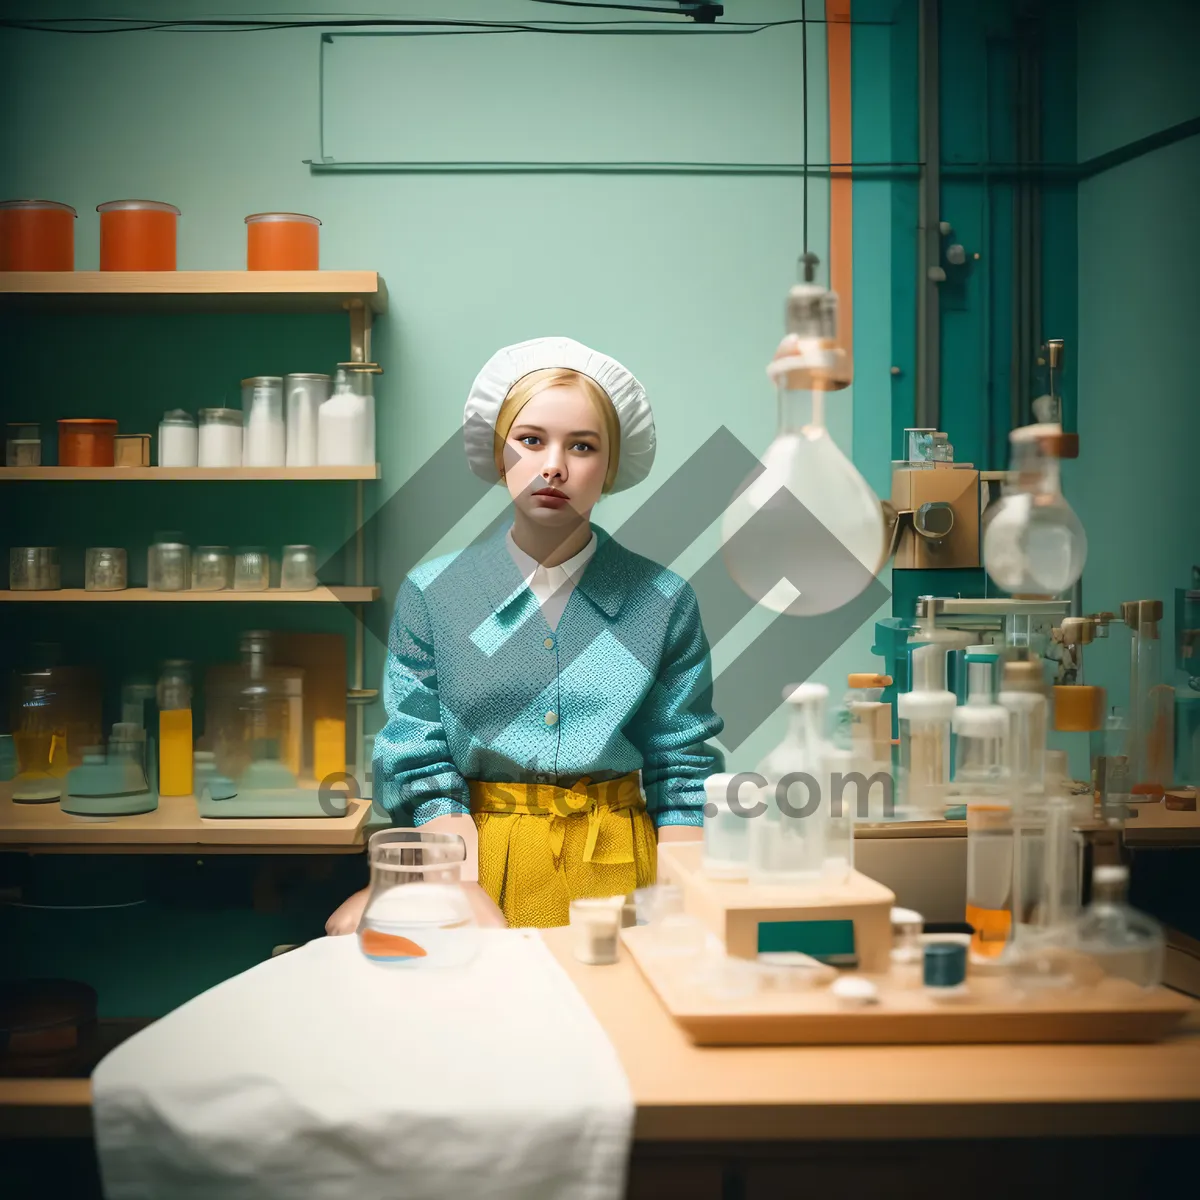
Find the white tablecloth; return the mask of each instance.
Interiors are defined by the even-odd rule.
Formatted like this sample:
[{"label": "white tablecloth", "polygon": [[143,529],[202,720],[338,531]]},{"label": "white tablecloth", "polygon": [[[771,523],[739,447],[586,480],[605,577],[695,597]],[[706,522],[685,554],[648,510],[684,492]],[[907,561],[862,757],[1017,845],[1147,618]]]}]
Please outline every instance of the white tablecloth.
[{"label": "white tablecloth", "polygon": [[486,931],[480,956],[465,968],[438,970],[380,968],[362,958],[355,937],[324,938],[255,967],[197,997],[128,1040],[102,1061],[93,1076],[96,1140],[108,1200],[468,1200],[613,1200],[622,1195],[633,1120],[632,1098],[614,1049],[577,990],[534,931]]}]

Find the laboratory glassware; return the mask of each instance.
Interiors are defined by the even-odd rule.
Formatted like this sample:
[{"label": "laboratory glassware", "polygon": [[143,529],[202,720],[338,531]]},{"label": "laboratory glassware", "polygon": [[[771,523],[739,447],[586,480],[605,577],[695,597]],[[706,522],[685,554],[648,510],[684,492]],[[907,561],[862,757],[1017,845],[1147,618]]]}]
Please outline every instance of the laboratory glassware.
[{"label": "laboratory glassware", "polygon": [[0,202],[0,271],[74,271],[74,224],[77,217],[76,209],[64,203],[39,199],[19,199]]},{"label": "laboratory glassware", "polygon": [[40,466],[42,461],[42,452],[40,426],[35,422],[10,422],[7,426],[5,445],[5,465],[11,467],[33,467]]},{"label": "laboratory glassware", "polygon": [[364,418],[359,465],[373,465],[376,460],[376,421],[374,387],[374,377],[383,374],[383,368],[374,362],[345,362],[338,364],[338,371],[343,373],[351,392],[358,398]]},{"label": "laboratory glassware", "polygon": [[[892,706],[881,700],[884,690],[892,684],[891,676],[867,673],[853,673],[848,676],[848,690],[844,696],[838,718],[837,743],[841,748],[851,750],[855,771],[861,771],[870,781],[878,774],[890,779],[892,762]],[[871,811],[871,817],[891,815],[886,791],[881,812]]]},{"label": "laboratory glassware", "polygon": [[190,796],[193,792],[193,752],[192,687],[190,662],[182,660],[164,661],[157,689],[159,717],[159,792],[161,796]]},{"label": "laboratory glassware", "polygon": [[1193,566],[1191,589],[1177,589],[1175,595],[1176,641],[1176,665],[1187,683],[1179,689],[1176,700],[1175,769],[1175,783],[1187,786],[1200,786],[1200,566]]},{"label": "laboratory glassware", "polygon": [[85,590],[96,591],[115,591],[124,590],[127,586],[127,555],[125,549],[117,547],[88,547],[85,554]]},{"label": "laboratory glassware", "polygon": [[1014,429],[1010,435],[1012,459],[1002,495],[987,524],[983,539],[984,565],[992,581],[1009,594],[1058,596],[1073,586],[1082,573],[1087,553],[1087,539],[1082,524],[1061,492],[1061,458],[1076,456],[1079,442],[1075,435],[1065,435],[1058,425],[1042,424]]},{"label": "laboratory glassware", "polygon": [[318,424],[320,407],[331,395],[331,377],[326,374],[288,374],[284,379],[286,406],[286,466],[317,466]]},{"label": "laboratory glassware", "polygon": [[1121,604],[1122,618],[1131,631],[1130,704],[1129,720],[1130,730],[1128,754],[1132,776],[1132,792],[1135,798],[1159,799],[1171,785],[1174,768],[1174,688],[1165,683],[1159,625],[1163,615],[1162,601],[1143,600]]},{"label": "laboratory glassware", "polygon": [[946,688],[946,665],[947,645],[935,643],[914,646],[911,653],[912,686],[910,691],[898,694],[896,704],[899,729],[899,760],[904,812],[909,815],[922,815],[937,819],[943,818],[950,776],[950,745],[951,723],[956,706],[956,696]]},{"label": "laboratory glassware", "polygon": [[12,797],[15,802],[36,803],[57,801],[61,795],[63,779],[68,771],[67,726],[62,695],[54,671],[46,670],[19,674],[16,680],[13,731],[18,767],[13,783]]},{"label": "laboratory glassware", "polygon": [[845,880],[853,870],[854,852],[854,828],[856,816],[861,815],[866,819],[865,798],[856,781],[851,778],[856,768],[852,751],[838,747],[824,740],[821,749],[821,772],[818,777],[821,814],[825,823],[825,845],[821,871],[825,879],[835,881]]},{"label": "laboratory glassware", "polygon": [[149,547],[147,576],[149,591],[183,591],[189,589],[191,581],[191,548],[175,533],[161,533],[156,535],[154,543]]},{"label": "laboratory glassware", "polygon": [[749,837],[754,803],[760,802],[756,789],[738,786],[749,780],[732,774],[722,773],[709,776],[705,782],[705,799],[703,826],[703,871],[709,877],[724,879],[746,879],[749,867]]},{"label": "laboratory glassware", "polygon": [[807,280],[790,290],[786,312],[787,332],[767,370],[778,391],[778,428],[775,438],[726,508],[721,531],[723,556],[730,575],[743,592],[772,611],[800,615],[826,613],[844,605],[869,587],[885,557],[885,524],[880,501],[830,435],[825,418],[826,396],[849,385],[852,373],[849,357],[837,341],[837,295],[812,283],[812,260],[806,266]]},{"label": "laboratory glassware", "polygon": [[1061,339],[1050,339],[1043,348],[1042,356],[1048,369],[1048,391],[1032,401],[1032,409],[1037,421],[1044,423],[1061,424],[1062,405],[1061,394],[1061,375],[1064,367],[1065,351],[1065,342]]},{"label": "laboratory glassware", "polygon": [[165,413],[158,427],[158,466],[163,467],[195,467],[198,463],[198,432],[196,422],[189,413],[181,409],[174,409]]},{"label": "laboratory glassware", "polygon": [[967,654],[968,690],[967,702],[956,707],[952,716],[952,729],[956,736],[955,770],[952,792],[968,799],[997,795],[1008,782],[1007,770],[1009,711],[994,701],[992,689],[994,674],[998,656],[994,654]]},{"label": "laboratory glassware", "polygon": [[1101,865],[1092,870],[1092,901],[1080,916],[1075,926],[1075,945],[1078,951],[1092,960],[1108,977],[1124,979],[1143,988],[1153,988],[1162,981],[1165,944],[1162,928],[1156,921],[1127,904],[1128,868],[1117,865]]},{"label": "laboratory glassware", "polygon": [[370,892],[357,932],[360,948],[369,960],[380,965],[406,967],[449,967],[465,965],[478,951],[477,931],[468,898],[460,885],[462,865],[466,857],[466,845],[459,835],[415,830],[388,829],[372,834],[369,844]]},{"label": "laboratory glassware", "polygon": [[1014,841],[1012,807],[1001,796],[990,799],[967,803],[967,880],[966,923],[972,926],[971,952],[973,957],[985,961],[997,958],[1002,954],[1011,932],[1011,923]]},{"label": "laboratory glassware", "polygon": [[234,468],[242,466],[244,431],[243,415],[239,410],[227,408],[206,408],[199,411],[198,466],[210,468]]},{"label": "laboratory glassware", "polygon": [[1129,815],[1129,806],[1132,800],[1132,771],[1128,755],[1129,743],[1129,725],[1122,709],[1115,706],[1106,717],[1102,728],[1092,732],[1090,742],[1092,766],[1093,793],[1098,816],[1113,825],[1120,825]]},{"label": "laboratory glassware", "polygon": [[617,962],[619,932],[621,927],[624,896],[602,898],[584,898],[572,900],[569,907],[569,921],[574,939],[574,953],[576,958],[590,965],[608,965]]},{"label": "laboratory glassware", "polygon": [[63,811],[84,816],[130,815],[152,811],[158,807],[158,792],[155,787],[155,744],[139,724],[119,722],[113,725],[107,747],[94,747],[84,751],[81,764],[69,771],[60,805]]},{"label": "laboratory glassware", "polygon": [[302,591],[315,589],[318,585],[316,555],[315,547],[306,545],[288,545],[283,548],[280,577],[280,586],[282,590]]},{"label": "laboratory glassware", "polygon": [[1004,665],[1001,689],[997,698],[999,703],[1009,714],[1007,769],[1014,793],[1039,792],[1044,788],[1045,754],[1047,731],[1047,701],[1041,664],[1033,659],[1008,660]]},{"label": "laboratory glassware", "polygon": [[100,216],[100,270],[105,271],[176,271],[177,226],[181,211],[170,203],[146,200],[123,200],[104,203],[96,207]]},{"label": "laboratory glassware", "polygon": [[766,756],[757,769],[766,782],[762,797],[764,810],[751,820],[749,851],[749,875],[750,883],[798,885],[815,883],[823,877],[826,852],[828,798],[821,797],[821,779],[824,755],[824,717],[828,690],[823,684],[805,683],[784,691],[789,711],[788,727],[784,740]]},{"label": "laboratory glassware", "polygon": [[286,434],[282,377],[257,376],[241,380],[241,385],[244,426],[243,465],[250,467],[283,467],[286,460]]},{"label": "laboratory glassware", "polygon": [[270,581],[270,556],[263,547],[245,547],[238,549],[234,567],[233,590],[268,590]]},{"label": "laboratory glassware", "polygon": [[233,558],[228,547],[222,546],[202,546],[197,548],[193,557],[193,590],[206,591],[216,591],[231,588],[233,580]]},{"label": "laboratory glassware", "polygon": [[62,584],[58,549],[54,547],[12,547],[9,553],[9,586],[11,590],[58,590]]},{"label": "laboratory glassware", "polygon": [[924,930],[924,917],[913,910],[893,906],[890,915],[893,942],[890,954],[893,977],[904,986],[913,986],[919,982],[924,955],[922,937]]}]

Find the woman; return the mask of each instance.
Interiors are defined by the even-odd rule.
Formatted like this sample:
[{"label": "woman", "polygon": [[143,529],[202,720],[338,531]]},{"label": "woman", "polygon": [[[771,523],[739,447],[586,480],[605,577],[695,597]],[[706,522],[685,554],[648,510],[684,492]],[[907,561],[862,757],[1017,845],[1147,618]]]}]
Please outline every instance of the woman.
[{"label": "woman", "polygon": [[[655,427],[643,387],[622,365],[569,339],[544,338],[501,349],[485,366],[471,389],[463,418],[468,461],[477,475],[506,484],[512,499],[511,521],[465,550],[414,568],[400,588],[391,630],[383,693],[389,721],[374,743],[374,796],[398,821],[463,835],[469,848],[464,878],[475,878],[512,926],[549,926],[567,923],[571,898],[625,894],[655,881],[657,841],[698,836],[707,775],[724,769],[721,752],[706,742],[724,727],[711,708],[711,663],[694,592],[677,574],[623,547],[589,521],[600,496],[636,484],[648,474],[655,452]],[[357,927],[366,892],[351,897],[328,921],[328,933],[350,933]]]}]

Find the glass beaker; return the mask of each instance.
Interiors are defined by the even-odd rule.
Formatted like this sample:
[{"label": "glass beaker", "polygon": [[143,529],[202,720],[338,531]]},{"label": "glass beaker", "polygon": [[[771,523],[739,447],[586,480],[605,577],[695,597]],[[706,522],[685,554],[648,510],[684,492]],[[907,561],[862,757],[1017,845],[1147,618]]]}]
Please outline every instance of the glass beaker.
[{"label": "glass beaker", "polygon": [[18,706],[14,714],[13,735],[19,769],[13,781],[13,801],[35,803],[57,801],[61,794],[63,781],[68,770],[67,727],[62,700],[52,671],[40,671],[23,674],[17,680]]},{"label": "glass beaker", "polygon": [[280,583],[281,590],[314,590],[318,585],[315,547],[308,545],[288,545],[283,548]]},{"label": "glass beaker", "polygon": [[233,579],[233,559],[228,547],[220,546],[202,546],[197,548],[193,561],[193,590],[210,591],[225,590],[231,587]]},{"label": "glass beaker", "polygon": [[182,591],[189,589],[191,578],[191,548],[181,540],[180,534],[157,534],[154,542],[148,549],[148,590],[153,591]]},{"label": "glass beaker", "polygon": [[246,547],[238,550],[235,562],[233,582],[233,590],[268,590],[270,581],[270,558],[266,550],[260,547]]},{"label": "glass beaker", "polygon": [[472,960],[478,949],[474,918],[467,896],[460,885],[462,865],[466,857],[465,841],[456,834],[391,829],[373,833],[368,846],[371,880],[368,900],[357,931],[361,951],[371,962],[387,966],[424,967],[458,967]]},{"label": "glass beaker", "polygon": [[85,590],[98,591],[113,591],[124,590],[127,586],[127,556],[124,548],[112,547],[88,547],[85,554]]}]

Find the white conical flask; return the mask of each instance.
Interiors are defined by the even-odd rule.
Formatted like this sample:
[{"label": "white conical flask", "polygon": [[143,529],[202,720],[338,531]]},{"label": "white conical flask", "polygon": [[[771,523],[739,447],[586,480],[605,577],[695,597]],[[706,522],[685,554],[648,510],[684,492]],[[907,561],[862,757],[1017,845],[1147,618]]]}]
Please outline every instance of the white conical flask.
[{"label": "white conical flask", "polygon": [[778,390],[779,424],[776,437],[727,508],[722,523],[723,556],[732,578],[747,595],[774,612],[805,616],[834,611],[864,591],[881,566],[885,555],[885,524],[879,500],[846,455],[836,446],[825,425],[825,396],[849,385],[852,374],[849,357],[837,343],[837,295],[808,282],[794,287],[788,297],[787,332],[767,370]]}]

